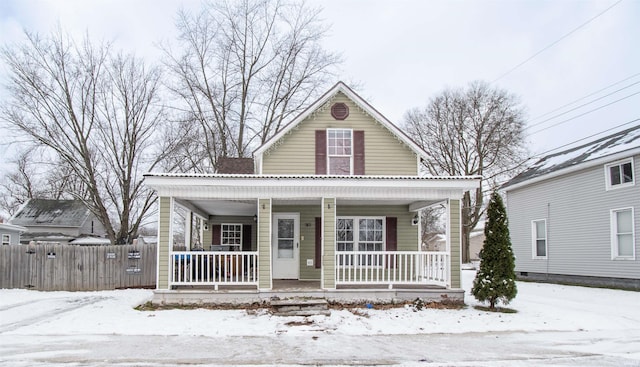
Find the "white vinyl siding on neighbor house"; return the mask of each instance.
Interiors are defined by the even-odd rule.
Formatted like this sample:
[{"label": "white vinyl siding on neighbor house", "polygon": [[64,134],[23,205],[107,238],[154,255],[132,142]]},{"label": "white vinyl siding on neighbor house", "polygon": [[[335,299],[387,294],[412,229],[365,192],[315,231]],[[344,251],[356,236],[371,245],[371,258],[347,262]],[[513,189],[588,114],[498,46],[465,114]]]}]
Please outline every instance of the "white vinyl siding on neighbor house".
[{"label": "white vinyl siding on neighbor house", "polygon": [[628,158],[623,160],[611,163],[605,165],[605,171],[606,189],[608,190],[632,186],[634,185],[633,162],[633,158]]},{"label": "white vinyl siding on neighbor house", "polygon": [[634,212],[633,208],[624,208],[611,210],[611,237],[612,259],[622,259],[635,260],[635,241],[634,218]]},{"label": "white vinyl siding on neighbor house", "polygon": [[[569,275],[640,279],[640,267],[637,259],[633,261],[612,261],[611,210],[633,207],[634,214],[640,207],[640,190],[634,189],[602,190],[606,172],[601,164],[513,189],[507,189],[506,202],[512,246],[516,260],[516,272],[560,274]],[[532,257],[532,221],[543,219],[547,220],[547,258],[543,261]],[[634,230],[634,253],[638,253],[638,239]],[[640,159],[635,155],[633,170],[638,171]],[[634,215],[633,222],[634,228],[640,225],[640,218]],[[553,222],[553,229],[549,228]]]},{"label": "white vinyl siding on neighbor house", "polygon": [[11,235],[7,234],[3,234],[2,237],[2,245],[10,245],[11,243]]},{"label": "white vinyl siding on neighbor house", "polygon": [[533,259],[547,259],[547,231],[546,218],[541,220],[535,220],[531,222],[532,238],[532,249]]},{"label": "white vinyl siding on neighbor house", "polygon": [[329,175],[352,175],[353,171],[353,131],[350,129],[327,129],[327,159],[328,167],[327,171]]}]

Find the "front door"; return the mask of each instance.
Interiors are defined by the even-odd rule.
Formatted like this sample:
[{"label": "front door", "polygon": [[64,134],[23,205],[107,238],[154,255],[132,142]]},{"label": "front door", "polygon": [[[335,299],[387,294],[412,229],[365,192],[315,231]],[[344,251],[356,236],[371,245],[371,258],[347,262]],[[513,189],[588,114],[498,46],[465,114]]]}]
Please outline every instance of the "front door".
[{"label": "front door", "polygon": [[273,217],[272,257],[273,261],[272,267],[273,279],[298,279],[299,273],[299,214],[283,213],[275,213]]}]

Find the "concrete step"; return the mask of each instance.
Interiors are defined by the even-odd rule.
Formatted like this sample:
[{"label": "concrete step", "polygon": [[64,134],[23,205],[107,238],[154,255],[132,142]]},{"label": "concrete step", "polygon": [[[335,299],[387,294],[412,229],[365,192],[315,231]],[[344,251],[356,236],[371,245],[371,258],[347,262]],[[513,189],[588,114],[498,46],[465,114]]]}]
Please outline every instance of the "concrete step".
[{"label": "concrete step", "polygon": [[330,315],[330,311],[328,308],[328,302],[322,298],[290,298],[288,299],[274,300],[270,302],[273,314],[279,316],[297,316]]}]

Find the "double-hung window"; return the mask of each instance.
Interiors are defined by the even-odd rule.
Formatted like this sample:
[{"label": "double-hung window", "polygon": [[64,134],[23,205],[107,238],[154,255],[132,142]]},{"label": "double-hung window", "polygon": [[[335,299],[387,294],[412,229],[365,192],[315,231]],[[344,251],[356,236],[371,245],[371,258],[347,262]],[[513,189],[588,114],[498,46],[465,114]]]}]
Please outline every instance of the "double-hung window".
[{"label": "double-hung window", "polygon": [[10,245],[11,243],[11,235],[9,234],[2,234],[2,245]]},{"label": "double-hung window", "polygon": [[547,231],[546,218],[541,220],[536,220],[532,221],[532,251],[534,259],[543,259],[547,258]]},{"label": "double-hung window", "polygon": [[635,259],[635,248],[634,213],[633,208],[624,208],[611,210],[611,235],[612,259]]},{"label": "double-hung window", "polygon": [[351,175],[353,171],[353,131],[350,129],[327,129],[327,143],[328,173],[331,175]]},{"label": "double-hung window", "polygon": [[241,246],[242,242],[242,224],[221,224],[221,245],[230,246]]},{"label": "double-hung window", "polygon": [[615,162],[605,165],[606,185],[607,190],[630,186],[634,185],[633,163],[633,159],[629,158],[624,160]]},{"label": "double-hung window", "polygon": [[336,226],[336,250],[339,252],[354,252],[354,255],[346,254],[340,258],[340,263],[344,265],[350,265],[354,264],[361,265],[380,265],[381,257],[377,255],[357,254],[358,252],[373,251],[384,251],[385,247],[384,238],[384,218],[378,217],[342,217],[337,219]]}]

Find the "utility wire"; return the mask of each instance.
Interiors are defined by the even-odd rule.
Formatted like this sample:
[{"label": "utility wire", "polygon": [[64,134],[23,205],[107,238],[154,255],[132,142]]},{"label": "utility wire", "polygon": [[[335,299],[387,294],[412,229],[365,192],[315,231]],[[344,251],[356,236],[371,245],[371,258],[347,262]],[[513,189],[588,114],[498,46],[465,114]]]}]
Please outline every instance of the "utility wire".
[{"label": "utility wire", "polygon": [[588,114],[609,106],[616,103],[629,98],[635,95],[640,94],[640,91],[624,97],[593,109],[565,120],[559,122],[528,134],[527,136],[531,136],[543,131],[550,129],[550,128],[558,126],[567,122],[586,115]]},{"label": "utility wire", "polygon": [[640,80],[610,93],[578,106],[558,114],[536,123],[528,126],[522,130],[527,130],[536,126],[538,126],[544,123],[557,118],[564,115],[596,102],[617,93],[623,90],[631,87],[637,84],[640,84]]},{"label": "utility wire", "polygon": [[546,116],[550,114],[560,110],[564,108],[580,101],[587,98],[597,94],[600,92],[610,88],[623,82],[633,78],[640,75],[640,73],[636,73],[619,81],[609,85],[589,94],[579,98],[571,102],[565,104],[552,110],[545,113],[537,116],[531,119],[532,121]]},{"label": "utility wire", "polygon": [[604,10],[572,30],[558,39],[537,52],[525,60],[521,62],[514,67],[507,71],[491,82],[492,84],[503,78],[519,68],[545,51],[549,49],[571,35],[591,22],[604,14],[611,9],[619,4],[623,0],[619,0]]}]

